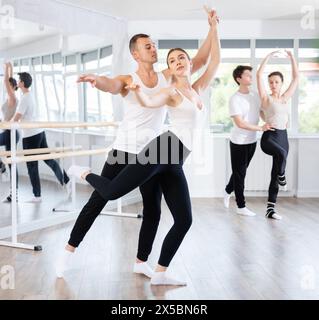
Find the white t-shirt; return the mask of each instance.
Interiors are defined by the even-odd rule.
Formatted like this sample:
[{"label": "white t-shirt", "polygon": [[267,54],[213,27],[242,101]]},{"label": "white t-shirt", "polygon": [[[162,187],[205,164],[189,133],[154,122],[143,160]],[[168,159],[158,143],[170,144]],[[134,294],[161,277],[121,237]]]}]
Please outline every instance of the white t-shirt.
[{"label": "white t-shirt", "polygon": [[[244,94],[237,91],[231,98],[229,104],[229,112],[230,116],[240,115],[244,121],[257,126],[259,122],[259,118],[261,103],[259,96],[256,92],[251,91],[247,94]],[[241,145],[253,143],[257,141],[257,133],[258,132],[239,128],[234,122],[231,132],[230,139],[232,143]]]},{"label": "white t-shirt", "polygon": [[[113,144],[113,149],[119,150],[130,153],[137,154],[152,140],[164,132],[164,123],[167,112],[167,107],[165,106],[158,108],[147,108],[140,105],[135,95],[135,93],[130,91],[126,97],[124,97],[124,117],[118,129],[116,138]],[[153,95],[159,92],[163,88],[167,87],[168,84],[162,72],[157,72],[158,82],[156,86],[152,88],[146,87],[142,81],[136,73],[131,74],[133,82],[139,85],[144,92],[149,95]]]},{"label": "white t-shirt", "polygon": [[[20,113],[22,115],[21,122],[33,122],[38,120],[36,114],[36,110],[34,101],[31,93],[29,92],[22,95],[19,105],[18,105],[16,113]],[[21,129],[23,138],[25,138],[33,136],[38,134],[44,131],[44,129],[40,128],[36,128],[34,129]]]}]

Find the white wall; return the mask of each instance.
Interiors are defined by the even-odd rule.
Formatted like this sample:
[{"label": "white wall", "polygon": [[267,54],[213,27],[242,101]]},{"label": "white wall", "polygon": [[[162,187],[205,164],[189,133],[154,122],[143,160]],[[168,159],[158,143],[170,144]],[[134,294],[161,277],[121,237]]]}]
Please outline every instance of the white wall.
[{"label": "white wall", "polygon": [[[192,197],[221,197],[231,172],[230,166],[229,147],[229,139],[227,135],[212,135],[209,142],[207,143],[209,150],[205,150],[203,163],[195,163],[194,157],[190,156],[184,166],[185,172],[189,185],[190,193]],[[319,197],[319,171],[318,167],[319,159],[319,137],[303,137],[291,136],[289,139],[290,146],[287,169],[288,193],[282,193],[282,196],[313,197]],[[258,138],[258,143],[255,155],[247,172],[246,186],[250,190],[245,193],[251,196],[266,196],[270,177],[271,163],[271,158],[263,153],[260,148],[260,142]],[[115,137],[111,135],[106,137],[102,134],[94,134],[90,135],[85,133],[76,136],[76,144],[82,145],[83,149],[98,148],[110,146]],[[46,130],[49,146],[53,147],[60,145],[64,142],[65,146],[71,144],[70,134],[64,134],[54,131]],[[105,161],[105,156],[76,158],[76,163],[86,166],[92,167],[94,172],[100,172]],[[51,171],[42,161],[39,166],[42,179],[47,179],[56,181]],[[124,199],[132,199],[141,200],[139,193],[136,189]],[[20,174],[27,175],[25,164],[19,164],[19,170]],[[64,168],[68,168],[71,164],[71,159],[64,159],[63,164]],[[259,160],[263,157],[265,158],[266,165]]]}]

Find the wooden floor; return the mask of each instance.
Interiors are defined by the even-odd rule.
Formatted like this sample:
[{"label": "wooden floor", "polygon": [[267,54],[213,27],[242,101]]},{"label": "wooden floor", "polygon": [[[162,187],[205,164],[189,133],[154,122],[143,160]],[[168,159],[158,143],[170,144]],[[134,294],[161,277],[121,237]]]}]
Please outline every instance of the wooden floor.
[{"label": "wooden floor", "polygon": [[[95,223],[73,258],[73,268],[67,272],[65,279],[55,279],[54,264],[67,240],[73,224],[70,223],[22,235],[18,239],[24,242],[42,244],[43,251],[39,253],[15,249],[0,247],[0,268],[6,265],[14,266],[15,273],[15,290],[0,290],[0,299],[319,299],[319,199],[303,199],[285,198],[279,199],[278,210],[283,217],[282,221],[264,219],[265,205],[265,198],[248,198],[248,207],[259,214],[255,217],[243,217],[235,214],[233,201],[229,210],[223,208],[221,199],[196,199],[192,200],[193,208],[194,222],[180,249],[171,264],[170,271],[172,275],[188,281],[188,286],[180,288],[172,287],[151,287],[148,278],[131,273],[136,253],[138,237],[141,220],[106,216],[100,216]],[[163,204],[162,220],[149,261],[152,266],[156,266],[162,240],[173,222],[166,205]],[[141,211],[141,203],[125,208],[131,212]]]}]

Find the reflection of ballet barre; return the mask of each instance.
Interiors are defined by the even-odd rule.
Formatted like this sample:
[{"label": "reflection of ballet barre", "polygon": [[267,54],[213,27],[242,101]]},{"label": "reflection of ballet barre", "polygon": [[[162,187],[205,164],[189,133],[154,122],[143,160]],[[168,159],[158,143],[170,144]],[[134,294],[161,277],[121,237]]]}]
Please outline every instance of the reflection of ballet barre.
[{"label": "reflection of ballet barre", "polygon": [[0,122],[0,129],[19,129],[46,128],[77,128],[98,127],[107,127],[111,126],[116,127],[118,126],[118,123],[114,122],[96,122],[92,123],[78,122]]},{"label": "reflection of ballet barre", "polygon": [[43,160],[58,159],[62,158],[79,156],[90,155],[104,154],[108,153],[111,149],[112,148],[105,148],[101,149],[92,150],[74,151],[67,152],[53,153],[48,153],[41,155],[31,155],[12,158],[5,159],[3,162],[7,164],[12,164],[13,162],[17,163],[26,162],[38,161]]},{"label": "reflection of ballet barre", "polygon": [[[66,147],[48,148],[28,149],[18,150],[16,153],[16,155],[28,155],[43,154],[57,152],[57,153],[62,152],[64,152],[72,150],[81,150],[82,148],[82,146],[75,146],[74,148],[72,147]],[[0,152],[0,157],[11,157],[11,151],[2,151],[4,152]]]},{"label": "reflection of ballet barre", "polygon": [[[75,122],[5,122],[0,122],[0,129],[11,129],[10,133],[11,137],[11,152],[5,155],[10,158],[5,159],[5,162],[12,165],[11,176],[12,174],[11,180],[12,200],[11,205],[12,219],[10,231],[11,231],[11,242],[5,241],[0,241],[0,246],[4,246],[38,251],[42,250],[42,247],[38,245],[37,246],[20,243],[17,240],[18,229],[17,220],[17,196],[16,192],[17,188],[16,183],[16,171],[17,163],[42,160],[57,159],[68,157],[72,157],[72,165],[75,164],[74,157],[78,156],[104,154],[111,150],[110,148],[106,148],[94,150],[86,150],[74,151],[78,149],[75,145],[75,128],[99,127],[118,126],[118,124],[114,122],[97,122],[95,123]],[[16,150],[16,129],[30,129],[33,128],[72,128],[72,146],[68,149],[72,151],[65,152],[65,148],[59,152],[56,147],[50,150],[55,152],[48,153],[50,148],[47,148],[45,155],[43,150],[36,155],[35,154],[34,149],[27,152]],[[44,219],[35,221],[24,226],[19,226],[19,229],[25,232],[32,231],[74,220],[75,216],[76,195],[75,180],[72,176],[72,205],[74,210],[64,217],[55,217],[51,219]],[[125,217],[133,217],[140,218],[142,215],[130,213],[122,213],[121,206],[121,199],[117,199],[117,213],[113,212],[100,212],[103,214]],[[52,211],[67,211],[65,210],[54,210]],[[17,155],[23,155],[18,158]],[[2,238],[6,238],[9,236],[4,236]],[[32,151],[33,154],[28,156]]]}]

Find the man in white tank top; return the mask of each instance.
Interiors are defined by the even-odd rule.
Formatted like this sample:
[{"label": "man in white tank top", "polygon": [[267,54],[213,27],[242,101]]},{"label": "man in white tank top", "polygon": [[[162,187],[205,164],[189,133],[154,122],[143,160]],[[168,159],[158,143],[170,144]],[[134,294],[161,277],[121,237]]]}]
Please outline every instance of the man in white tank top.
[{"label": "man in white tank top", "polygon": [[[163,127],[166,114],[166,108],[150,109],[141,107],[134,94],[125,88],[132,83],[138,83],[146,93],[151,94],[168,85],[170,78],[170,72],[167,68],[161,72],[155,72],[153,67],[157,60],[157,50],[154,43],[148,35],[138,34],[131,38],[129,46],[131,54],[138,65],[136,73],[111,78],[89,74],[80,76],[77,82],[89,82],[94,87],[102,91],[111,93],[115,95],[120,94],[124,100],[124,117],[118,129],[117,136],[114,142],[113,147],[105,164],[101,175],[113,179],[124,167],[130,158],[138,153],[152,140],[163,132]],[[57,276],[62,277],[72,253],[80,243],[91,226],[106,204],[105,200],[94,190],[88,202],[82,210],[74,226],[64,254],[57,264]],[[160,215],[162,194],[159,176],[155,176],[140,187],[143,200],[143,225],[148,215]],[[211,35],[211,28],[206,39],[192,60],[193,67],[191,72],[195,72],[205,65],[209,57],[212,36]],[[147,265],[147,259],[137,259],[133,272],[140,273],[152,278],[153,270]],[[159,221],[150,222],[155,231],[152,239],[148,239],[148,245],[151,249]],[[208,20],[211,24],[210,19],[216,12],[210,11]],[[143,239],[139,238],[139,244],[143,243]]]}]

